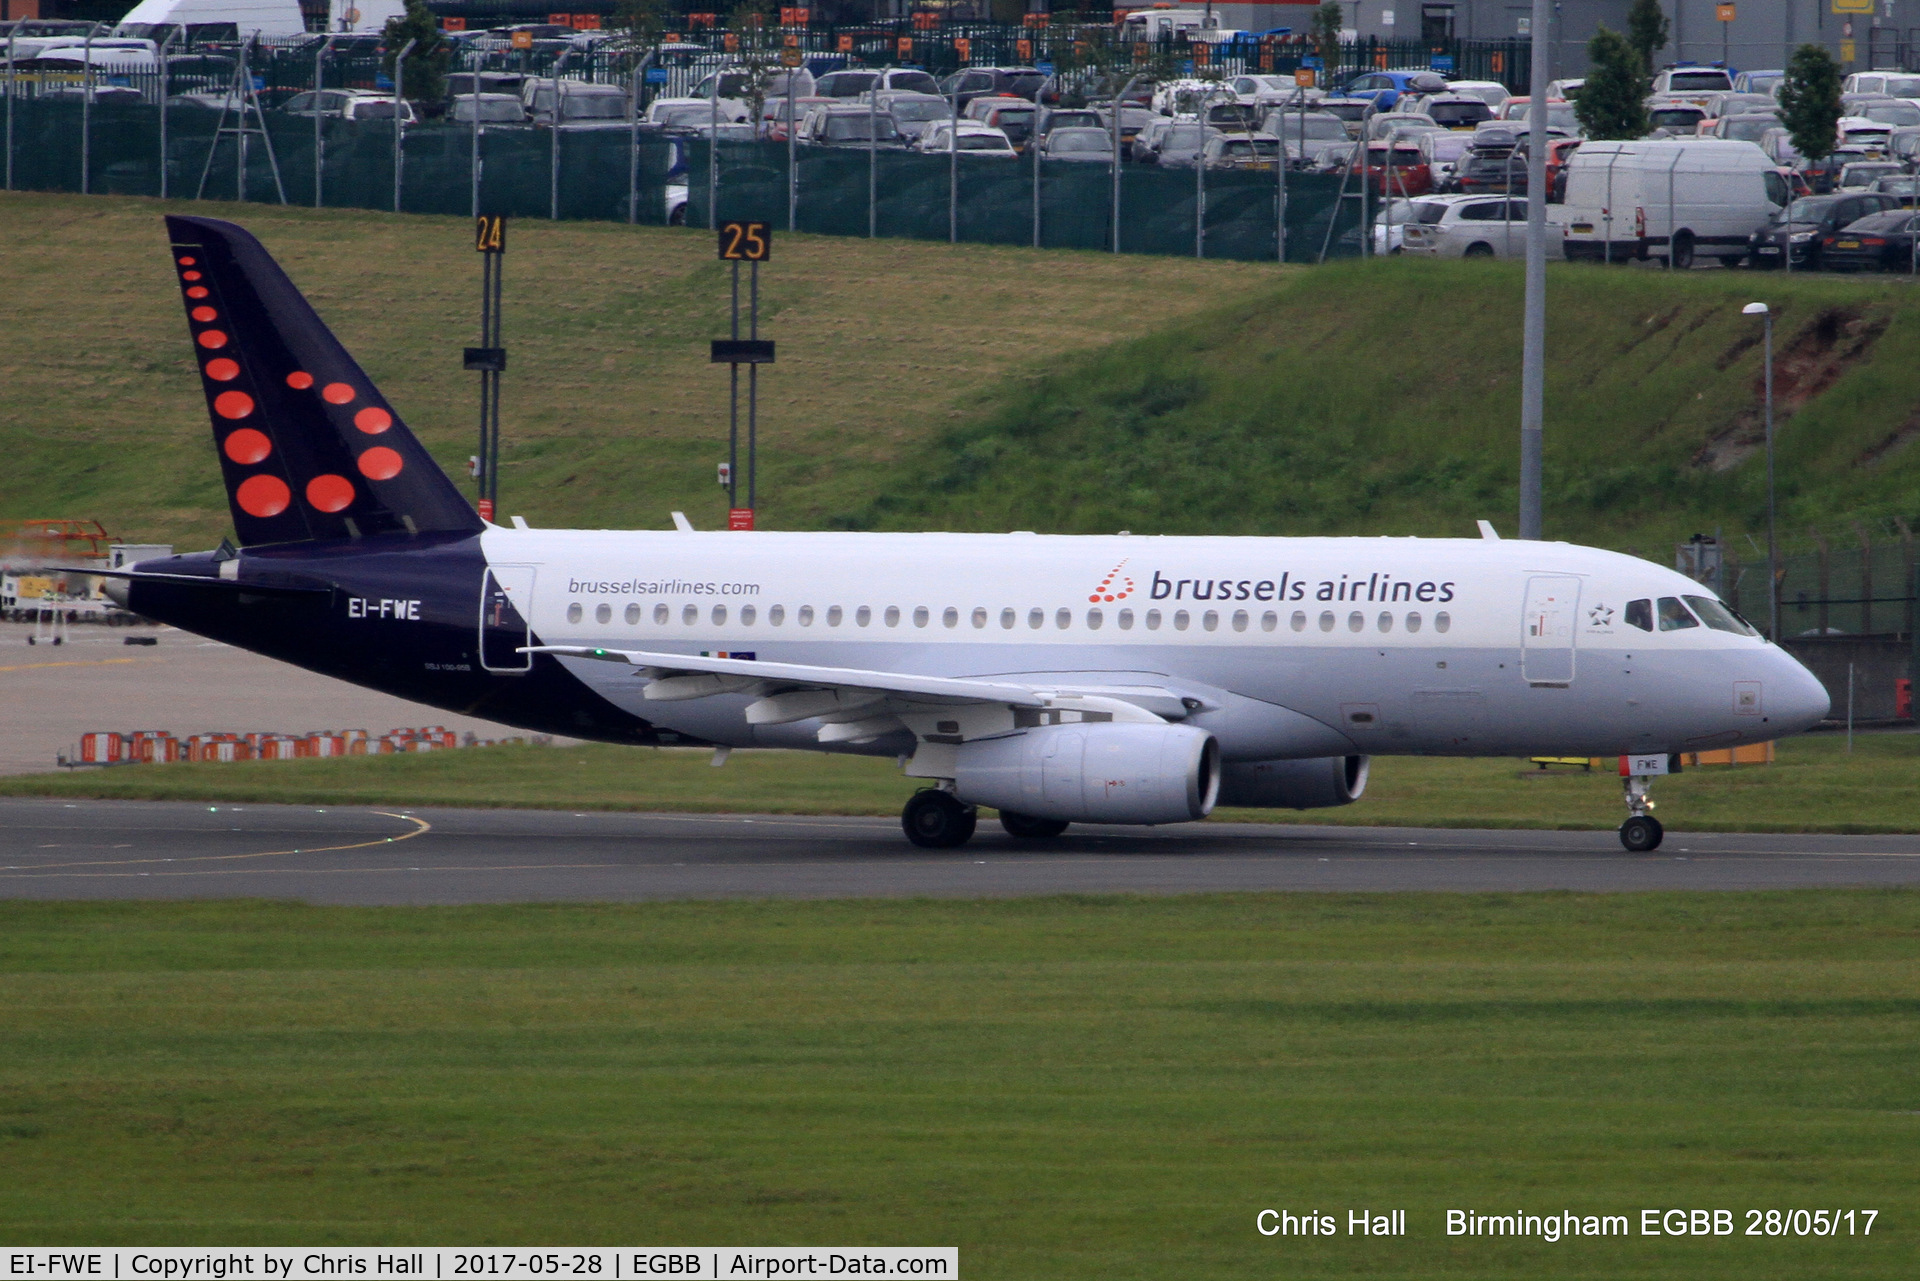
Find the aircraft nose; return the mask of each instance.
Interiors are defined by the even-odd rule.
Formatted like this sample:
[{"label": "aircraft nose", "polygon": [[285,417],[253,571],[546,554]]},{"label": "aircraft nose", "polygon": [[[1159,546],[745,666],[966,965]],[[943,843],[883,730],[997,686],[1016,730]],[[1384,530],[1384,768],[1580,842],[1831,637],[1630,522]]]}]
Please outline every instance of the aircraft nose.
[{"label": "aircraft nose", "polygon": [[1770,719],[1783,735],[1804,732],[1828,717],[1831,709],[1831,698],[1826,688],[1812,672],[1785,650],[1776,650],[1776,670],[1771,681]]}]

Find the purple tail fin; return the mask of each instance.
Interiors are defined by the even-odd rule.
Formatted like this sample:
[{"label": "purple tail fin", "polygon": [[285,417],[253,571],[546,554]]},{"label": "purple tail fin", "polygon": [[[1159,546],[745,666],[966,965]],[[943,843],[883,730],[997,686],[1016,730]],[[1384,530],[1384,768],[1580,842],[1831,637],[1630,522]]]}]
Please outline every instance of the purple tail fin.
[{"label": "purple tail fin", "polygon": [[479,533],[484,524],[254,236],[232,223],[199,217],[167,216],[166,222],[239,543],[254,545],[402,533]]}]

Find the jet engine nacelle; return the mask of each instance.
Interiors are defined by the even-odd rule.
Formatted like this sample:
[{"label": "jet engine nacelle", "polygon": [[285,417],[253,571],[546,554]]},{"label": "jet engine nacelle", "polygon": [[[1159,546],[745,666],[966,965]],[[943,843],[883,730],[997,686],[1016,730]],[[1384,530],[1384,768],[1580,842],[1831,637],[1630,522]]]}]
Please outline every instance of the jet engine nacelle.
[{"label": "jet engine nacelle", "polygon": [[1238,807],[1308,809],[1338,806],[1352,803],[1364,793],[1370,768],[1369,756],[1338,756],[1321,758],[1235,762],[1224,765],[1219,791],[1219,804]]},{"label": "jet engine nacelle", "polygon": [[1006,737],[966,743],[957,750],[955,793],[959,799],[1036,818],[1085,822],[1147,825],[1191,821],[1205,817],[1213,809],[1220,779],[1219,745],[1211,734],[1190,726],[1119,722],[1042,726]]}]

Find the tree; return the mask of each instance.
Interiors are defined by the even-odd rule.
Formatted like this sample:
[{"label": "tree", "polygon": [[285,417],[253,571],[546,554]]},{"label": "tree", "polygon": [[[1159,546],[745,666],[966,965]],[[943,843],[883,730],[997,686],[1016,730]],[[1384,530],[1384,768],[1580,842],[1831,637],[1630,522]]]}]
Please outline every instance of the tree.
[{"label": "tree", "polygon": [[1317,81],[1324,84],[1330,80],[1339,62],[1339,40],[1343,25],[1343,11],[1339,0],[1324,0],[1314,12],[1310,23],[1309,34],[1324,65],[1324,71]]},{"label": "tree", "polygon": [[1589,42],[1587,49],[1590,68],[1574,105],[1575,114],[1588,138],[1596,140],[1628,140],[1643,137],[1650,128],[1643,95],[1644,62],[1624,37],[1601,25]]},{"label": "tree", "polygon": [[1666,47],[1669,37],[1669,23],[1657,0],[1634,0],[1627,14],[1627,42],[1640,58],[1644,74],[1651,74],[1655,54]]},{"label": "tree", "polygon": [[387,22],[383,37],[385,48],[384,69],[391,77],[398,53],[410,40],[417,43],[405,62],[402,88],[409,99],[437,104],[445,96],[445,72],[452,53],[450,44],[441,35],[436,17],[427,8],[424,0],[406,0],[405,13]]},{"label": "tree", "polygon": [[618,0],[610,21],[611,26],[625,33],[633,44],[648,47],[655,43],[666,29],[666,21],[670,11],[665,0]]},{"label": "tree", "polygon": [[1808,160],[1819,161],[1831,154],[1837,144],[1837,124],[1842,112],[1840,97],[1841,79],[1837,65],[1823,47],[1807,44],[1796,50],[1789,61],[1779,93],[1782,121],[1797,152]]}]

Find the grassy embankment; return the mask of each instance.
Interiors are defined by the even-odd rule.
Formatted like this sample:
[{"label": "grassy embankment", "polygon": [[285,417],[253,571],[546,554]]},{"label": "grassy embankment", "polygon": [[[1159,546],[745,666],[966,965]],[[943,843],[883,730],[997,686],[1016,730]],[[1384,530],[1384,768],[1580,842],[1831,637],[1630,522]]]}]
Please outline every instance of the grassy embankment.
[{"label": "grassy embankment", "polygon": [[[766,329],[781,343],[781,363],[762,383],[763,524],[772,528],[865,527],[1164,532],[1470,534],[1475,517],[1511,523],[1517,414],[1520,274],[1513,264],[1388,262],[1320,269],[792,235],[764,276]],[[1778,311],[1782,520],[1789,531],[1855,514],[1920,516],[1920,427],[1909,373],[1920,356],[1920,320],[1903,279],[1560,267],[1549,285],[1548,534],[1666,555],[1664,544],[1718,524],[1733,532],[1760,528],[1758,328],[1738,307],[1763,297]],[[504,505],[541,525],[661,527],[676,506],[709,528],[723,517],[713,467],[725,450],[725,378],[707,364],[706,341],[725,329],[725,278],[702,231],[518,222],[508,265]],[[204,416],[150,200],[14,194],[0,199],[0,226],[12,251],[0,291],[10,339],[0,359],[0,518],[99,515],[126,537],[210,546],[226,527]],[[463,219],[177,203],[240,220],[258,232],[451,471],[469,455],[474,389],[457,356],[475,327],[476,271]]]},{"label": "grassy embankment", "polygon": [[[1767,895],[1271,896],[429,909],[324,909],[274,904],[0,904],[0,1239],[18,1243],[952,1243],[971,1278],[1394,1277],[1907,1278],[1915,1252],[1920,897],[1906,891]],[[1872,1237],[1641,1237],[1640,1209],[1765,1209],[1879,1209]],[[1546,1241],[1444,1236],[1445,1210],[1629,1215],[1634,1236]],[[1261,1238],[1253,1217],[1261,1208],[1407,1210],[1405,1238]]]},{"label": "grassy embankment", "polygon": [[[99,771],[0,777],[0,795],[409,806],[462,806],[895,816],[917,781],[902,777],[891,761],[782,752],[736,752],[724,768],[714,769],[708,752],[595,746],[566,749],[503,747],[421,755],[231,764],[132,766]],[[1654,790],[1661,818],[1676,831],[1806,831],[1876,833],[1920,831],[1912,781],[1920,758],[1920,736],[1861,735],[1851,756],[1838,734],[1787,740],[1773,766],[1704,767],[1658,782]],[[1368,793],[1354,806],[1312,811],[1219,810],[1220,819],[1282,823],[1461,827],[1612,829],[1624,816],[1617,778],[1604,771],[1541,773],[1511,759],[1375,758]]]}]

